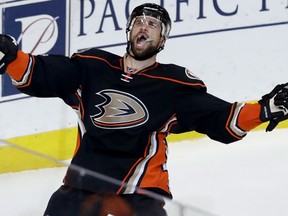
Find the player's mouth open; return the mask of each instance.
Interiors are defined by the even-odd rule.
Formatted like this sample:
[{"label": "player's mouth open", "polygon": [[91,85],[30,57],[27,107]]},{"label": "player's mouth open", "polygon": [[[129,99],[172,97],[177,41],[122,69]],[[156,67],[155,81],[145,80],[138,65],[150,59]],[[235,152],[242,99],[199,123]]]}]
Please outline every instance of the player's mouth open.
[{"label": "player's mouth open", "polygon": [[146,35],[140,34],[137,36],[136,43],[136,45],[140,47],[142,47],[146,45],[147,41],[148,38],[150,38]]}]

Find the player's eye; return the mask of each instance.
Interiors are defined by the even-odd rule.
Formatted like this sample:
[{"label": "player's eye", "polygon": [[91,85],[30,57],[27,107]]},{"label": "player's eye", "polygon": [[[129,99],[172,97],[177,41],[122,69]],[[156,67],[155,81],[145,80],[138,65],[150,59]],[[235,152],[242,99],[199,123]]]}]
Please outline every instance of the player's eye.
[{"label": "player's eye", "polygon": [[137,18],[134,23],[134,25],[138,26],[141,25],[145,24],[143,19],[139,18]]},{"label": "player's eye", "polygon": [[149,27],[150,28],[154,29],[158,27],[159,26],[159,22],[157,20],[153,21],[155,20],[147,20],[143,18],[136,18],[135,23],[134,21],[134,25],[138,26],[145,25]]},{"label": "player's eye", "polygon": [[154,21],[148,21],[148,25],[149,27],[154,29],[157,28],[157,27],[159,23],[160,22]]}]

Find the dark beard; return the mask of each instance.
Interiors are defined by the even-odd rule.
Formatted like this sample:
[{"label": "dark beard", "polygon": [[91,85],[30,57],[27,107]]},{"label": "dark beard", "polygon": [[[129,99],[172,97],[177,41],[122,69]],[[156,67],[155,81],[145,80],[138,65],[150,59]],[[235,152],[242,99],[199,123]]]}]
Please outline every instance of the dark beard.
[{"label": "dark beard", "polygon": [[145,50],[141,50],[141,52],[139,52],[135,49],[134,44],[130,42],[130,46],[131,48],[129,52],[130,52],[129,54],[135,59],[140,61],[145,60],[150,58],[159,52],[157,48],[158,47],[150,46],[146,49]]}]

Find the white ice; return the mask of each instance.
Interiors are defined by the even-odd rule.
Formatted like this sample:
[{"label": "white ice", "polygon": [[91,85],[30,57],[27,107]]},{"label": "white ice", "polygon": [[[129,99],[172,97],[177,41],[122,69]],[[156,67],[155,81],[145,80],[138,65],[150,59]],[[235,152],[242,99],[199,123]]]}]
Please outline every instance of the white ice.
[{"label": "white ice", "polygon": [[[173,143],[169,144],[169,157],[168,168],[170,172],[170,186],[176,201],[208,211],[220,216],[284,216],[288,215],[288,135],[288,129],[278,129],[270,133],[262,131],[252,132],[243,140],[230,145],[226,145],[213,141],[208,138],[204,138]],[[50,196],[61,184],[66,168],[54,168],[0,175],[0,216],[38,216],[42,215]]]}]

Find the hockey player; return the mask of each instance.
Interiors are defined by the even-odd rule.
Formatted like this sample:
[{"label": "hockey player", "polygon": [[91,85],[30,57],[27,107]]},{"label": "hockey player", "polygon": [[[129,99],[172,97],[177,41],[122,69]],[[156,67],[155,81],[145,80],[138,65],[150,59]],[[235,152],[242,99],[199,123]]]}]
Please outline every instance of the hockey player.
[{"label": "hockey player", "polygon": [[[64,184],[52,195],[45,212],[46,216],[64,216],[121,214],[116,213],[119,204],[126,212],[122,215],[142,215],[157,216],[166,215],[162,201],[149,197],[138,189],[144,189],[166,197],[172,198],[168,181],[168,172],[166,168],[167,152],[166,136],[170,133],[179,133],[191,131],[195,131],[206,134],[212,139],[224,143],[230,143],[241,139],[252,129],[269,120],[267,131],[272,131],[279,122],[288,118],[288,84],[277,85],[269,94],[262,97],[258,103],[251,104],[227,102],[207,93],[205,83],[186,68],[172,64],[163,64],[156,61],[157,53],[163,49],[171,28],[171,21],[169,15],[165,9],[159,5],[147,3],[135,8],[127,21],[127,52],[123,57],[98,49],[91,49],[81,53],[76,53],[71,57],[49,55],[45,56],[28,54],[21,51],[12,37],[7,35],[0,35],[0,69],[2,73],[7,72],[15,85],[19,90],[29,95],[39,97],[59,97],[72,107],[77,109],[80,117],[77,147],[70,166],[64,179]],[[117,185],[93,177],[87,173],[80,172],[75,166],[87,169],[118,180],[121,184]],[[106,202],[116,204],[109,206]]]}]

